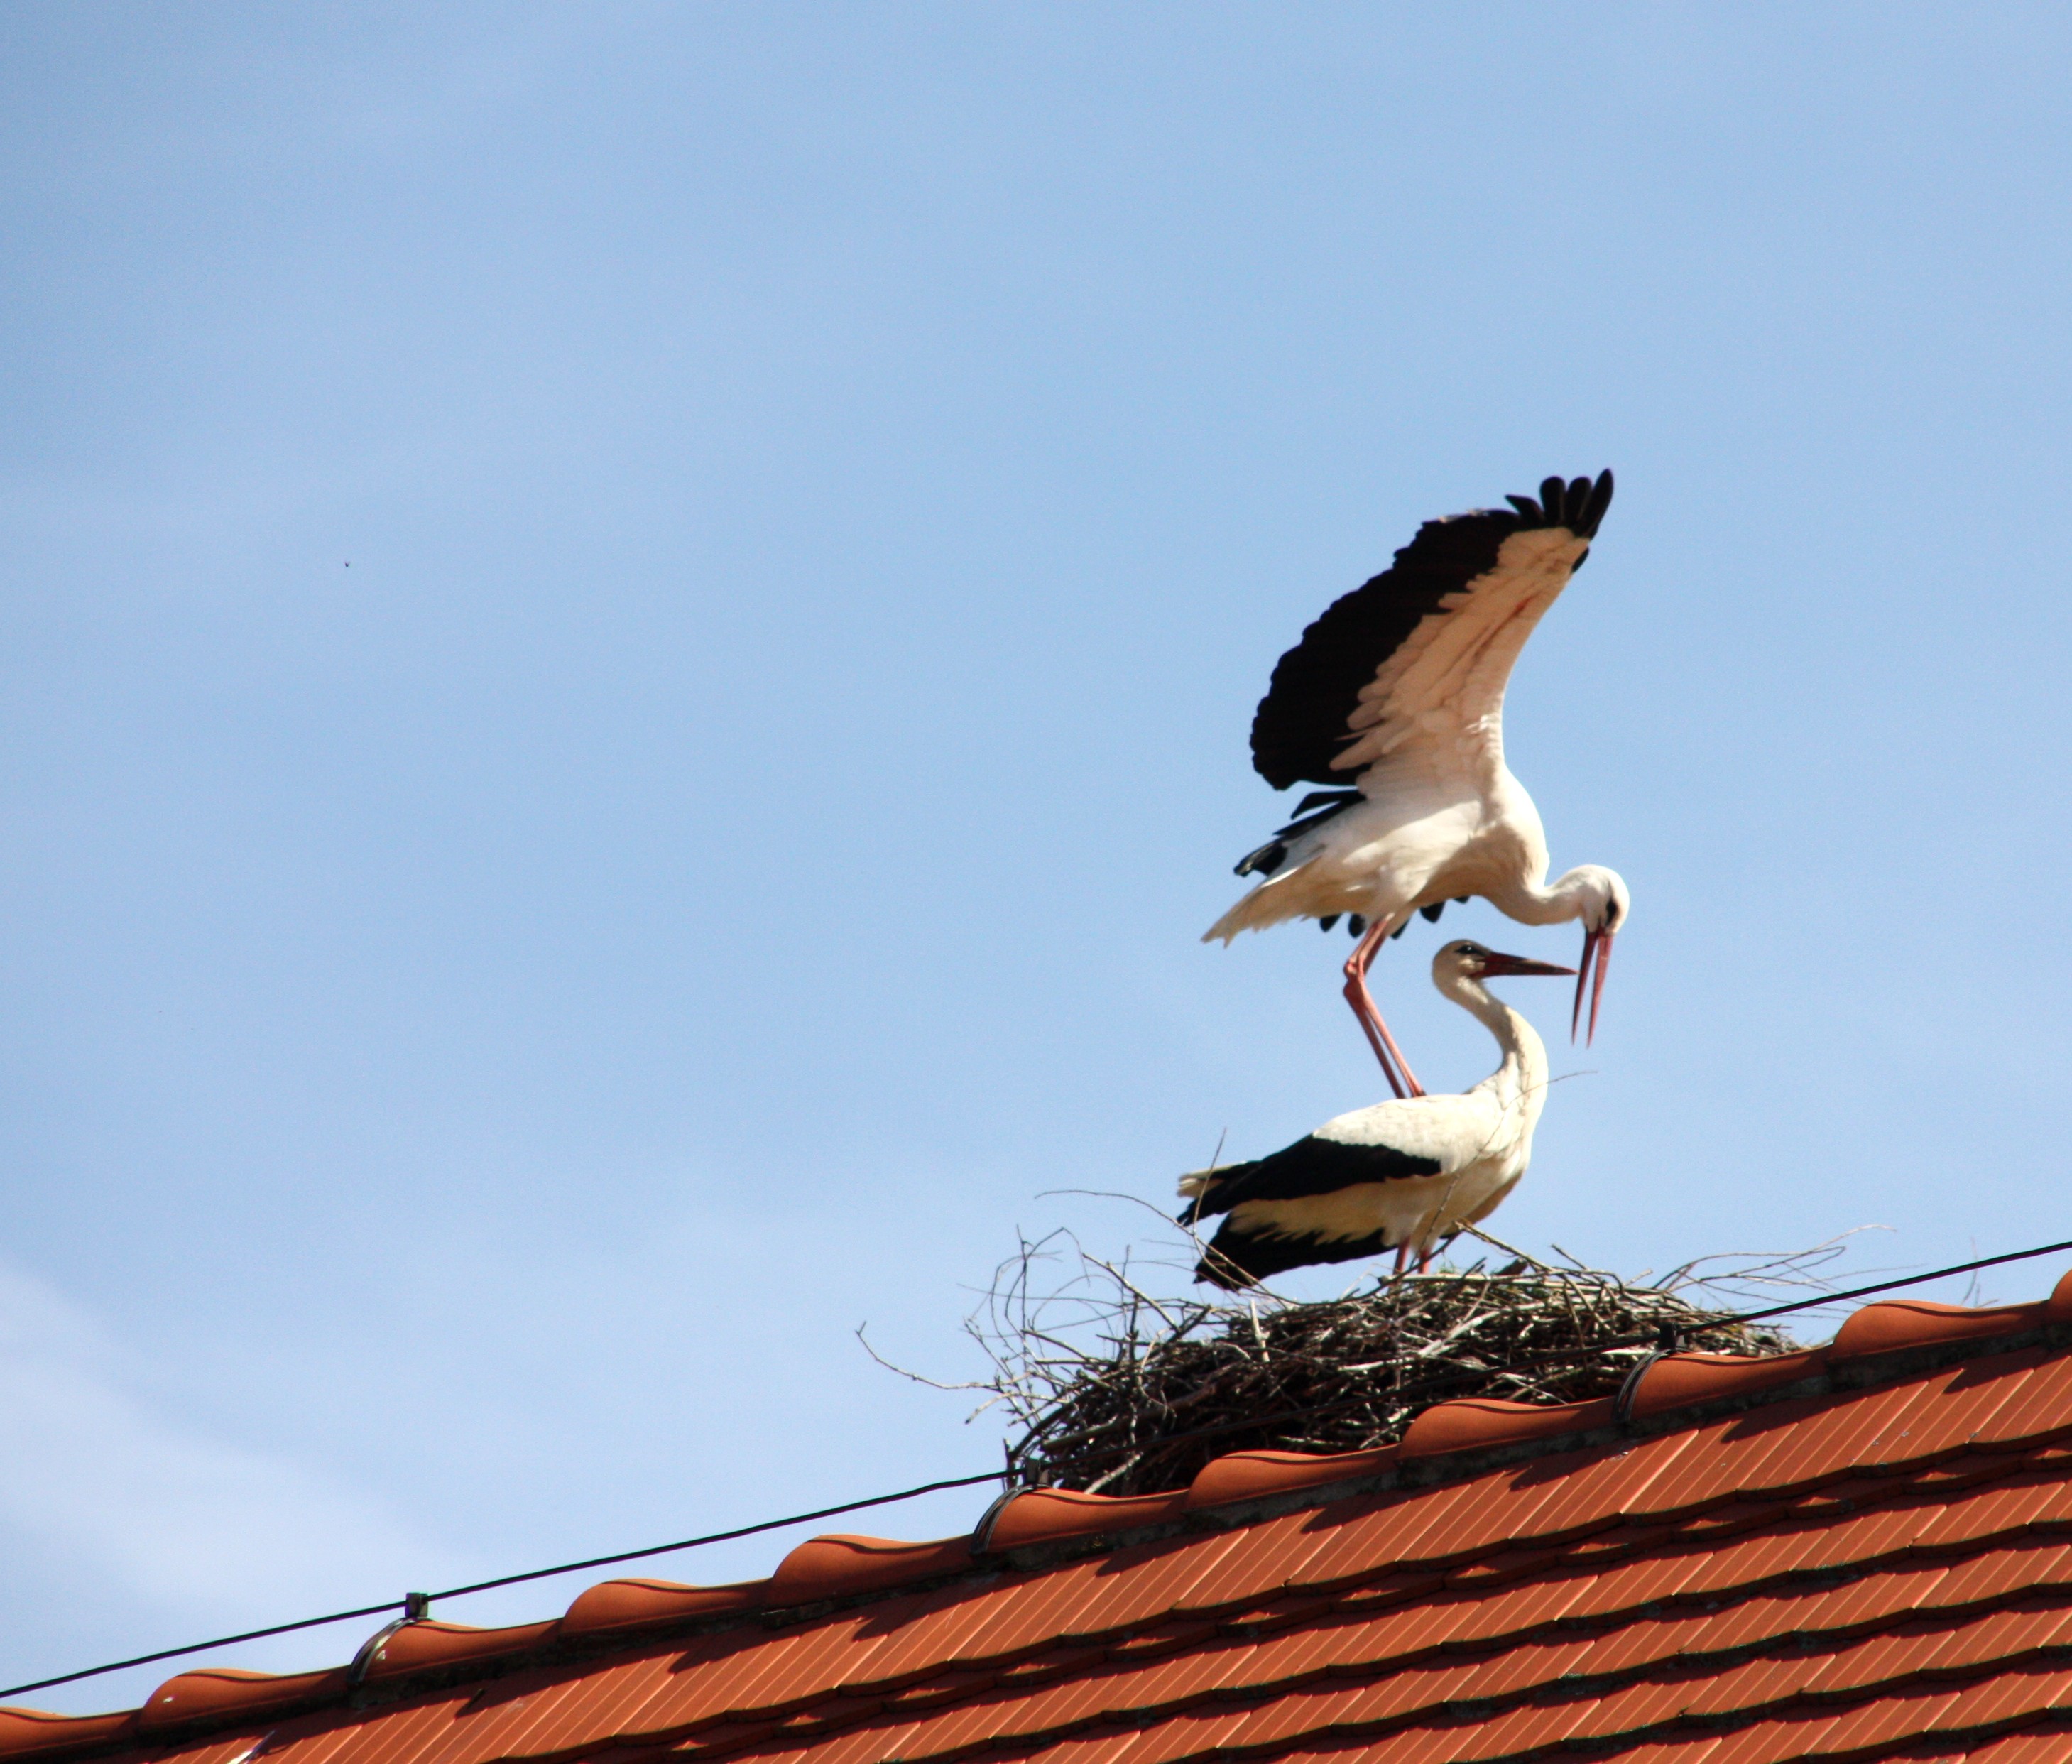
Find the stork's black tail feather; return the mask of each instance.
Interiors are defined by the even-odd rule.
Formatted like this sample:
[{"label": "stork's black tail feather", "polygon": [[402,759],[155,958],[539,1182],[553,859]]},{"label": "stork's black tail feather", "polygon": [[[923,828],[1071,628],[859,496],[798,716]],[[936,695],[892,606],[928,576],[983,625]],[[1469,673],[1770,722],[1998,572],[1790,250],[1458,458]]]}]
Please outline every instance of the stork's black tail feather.
[{"label": "stork's black tail feather", "polygon": [[1254,874],[1269,878],[1283,865],[1288,855],[1288,841],[1327,822],[1363,799],[1363,793],[1356,788],[1314,792],[1305,796],[1297,808],[1296,818],[1276,831],[1272,839],[1242,858],[1233,870],[1239,877]]}]

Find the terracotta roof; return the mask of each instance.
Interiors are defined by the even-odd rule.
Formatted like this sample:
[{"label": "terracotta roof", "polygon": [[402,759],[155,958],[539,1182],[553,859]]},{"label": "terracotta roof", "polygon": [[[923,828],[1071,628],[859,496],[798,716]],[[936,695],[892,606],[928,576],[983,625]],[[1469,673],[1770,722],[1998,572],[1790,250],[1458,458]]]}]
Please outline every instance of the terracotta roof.
[{"label": "terracotta roof", "polygon": [[629,1579],[590,1588],[557,1621],[492,1630],[424,1621],[388,1634],[364,1667],[277,1677],[209,1669],[173,1677],[138,1710],[84,1718],[0,1710],[0,1759],[103,1757],[162,1764],[662,1764],[722,1758],[856,1764],[980,1758],[1135,1764],[1192,1759],[1507,1760],[1589,1755],[1663,1764],[1889,1758],[2063,1760],[2072,1745],[2072,1275],[2044,1303],[1982,1310],[1898,1301],[1858,1311],[1827,1347],[1770,1361],[1674,1355],[1649,1367],[1623,1414],[1611,1399],[1554,1409],[1468,1400],[1427,1410],[1399,1447],[1330,1458],[1248,1452],[1217,1459],[1185,1491],[1127,1499],[1025,1491],[993,1508],[973,1537],[918,1544],[836,1536],[800,1544],[766,1581],[714,1589]]}]

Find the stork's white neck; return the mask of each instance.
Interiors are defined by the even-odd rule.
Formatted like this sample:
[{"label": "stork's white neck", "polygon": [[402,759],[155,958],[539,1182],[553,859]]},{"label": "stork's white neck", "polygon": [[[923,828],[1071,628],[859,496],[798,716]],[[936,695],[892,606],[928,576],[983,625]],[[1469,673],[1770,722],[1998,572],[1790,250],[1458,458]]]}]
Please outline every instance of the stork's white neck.
[{"label": "stork's white neck", "polygon": [[1566,872],[1550,886],[1515,876],[1505,877],[1486,896],[1507,916],[1524,924],[1544,925],[1568,923],[1587,917],[1599,897],[1589,872],[1579,869]]},{"label": "stork's white neck", "polygon": [[1503,1054],[1503,1063],[1485,1083],[1493,1086],[1523,1110],[1523,1132],[1529,1136],[1543,1107],[1550,1069],[1544,1042],[1529,1022],[1490,992],[1478,978],[1454,974],[1438,981],[1441,992],[1481,1021],[1497,1041]]}]

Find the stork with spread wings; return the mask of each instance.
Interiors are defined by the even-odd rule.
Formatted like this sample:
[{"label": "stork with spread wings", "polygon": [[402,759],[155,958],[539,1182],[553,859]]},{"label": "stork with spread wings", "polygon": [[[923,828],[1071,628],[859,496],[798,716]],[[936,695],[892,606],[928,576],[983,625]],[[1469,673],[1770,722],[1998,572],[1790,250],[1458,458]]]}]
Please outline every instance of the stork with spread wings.
[{"label": "stork with spread wings", "polygon": [[1594,479],[1545,479],[1539,498],[1510,496],[1511,509],[1478,511],[1424,524],[1388,569],[1330,607],[1279,660],[1252,727],[1254,768],[1278,790],[1301,781],[1339,787],[1306,795],[1290,823],[1240,862],[1235,873],[1264,878],[1205,933],[1204,941],[1306,916],[1330,928],[1345,916],[1359,942],[1345,965],[1345,993],[1397,1096],[1424,1094],[1374,1003],[1366,977],[1379,946],[1418,912],[1436,920],[1446,902],[1480,896],[1514,919],[1534,926],[1581,920],[1586,935],[1571,1026],[1574,1034],[1588,992],[1593,1036],[1614,938],[1630,912],[1630,892],[1618,874],[1597,865],[1578,866],[1547,885],[1548,846],[1536,805],[1505,763],[1501,713],[1509,675],[1527,639],[1584,560],[1613,495],[1608,470]]}]

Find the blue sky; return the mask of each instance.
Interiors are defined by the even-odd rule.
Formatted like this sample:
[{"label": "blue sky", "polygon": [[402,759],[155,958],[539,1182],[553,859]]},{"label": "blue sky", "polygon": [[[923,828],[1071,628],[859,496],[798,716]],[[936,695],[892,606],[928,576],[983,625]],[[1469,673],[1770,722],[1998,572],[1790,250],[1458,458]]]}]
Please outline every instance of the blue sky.
[{"label": "blue sky", "polygon": [[[1334,981],[1344,944],[1294,926],[1223,949],[1198,943],[1285,804],[1249,772],[1244,734],[1274,656],[1429,517],[1610,463],[1621,490],[1591,562],[1527,651],[1507,713],[1512,762],[1543,808],[1557,864],[1612,864],[1635,891],[1595,1049],[1561,1051],[1533,1170],[1497,1227],[1627,1272],[1889,1225],[1857,1264],[1924,1266],[2065,1236],[2067,693],[2072,22],[2050,7],[1491,7],[72,5],[0,11],[1,471],[0,1122],[9,1203],[0,1248],[1,1683],[257,1623],[749,1520],[997,1462],[998,1430],[871,1366],[851,1334],[947,1377],[972,1371],[957,1321],[1019,1228],[1153,1245],[1150,1214],[1067,1188],[1168,1201],[1177,1171],[1274,1147],[1380,1091]],[[1580,940],[1474,910],[1391,947],[1377,989],[1428,1084],[1463,1088],[1493,1062],[1422,974],[1446,934],[1570,961]],[[454,1619],[508,1622],[557,1611],[590,1575],[452,1606]],[[273,1669],[345,1658],[367,1623],[232,1653]],[[783,1537],[655,1565],[689,1580],[767,1573]],[[857,1522],[910,1536],[968,1525],[980,1491]],[[69,1710],[137,1701],[163,1670],[31,1698]],[[2050,1261],[1989,1278],[1986,1297],[2046,1291]],[[1565,996],[1520,981],[1508,993],[1552,1030]]]}]

